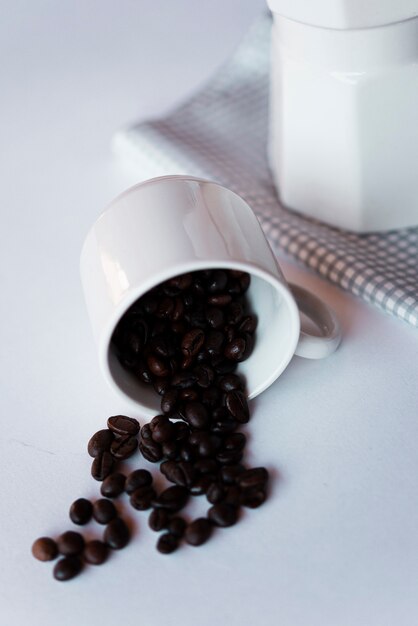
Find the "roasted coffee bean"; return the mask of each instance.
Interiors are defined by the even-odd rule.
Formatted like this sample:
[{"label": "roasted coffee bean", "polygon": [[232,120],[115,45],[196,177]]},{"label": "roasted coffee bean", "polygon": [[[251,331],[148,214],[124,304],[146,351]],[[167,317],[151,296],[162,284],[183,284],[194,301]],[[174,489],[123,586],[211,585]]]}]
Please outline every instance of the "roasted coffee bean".
[{"label": "roasted coffee bean", "polygon": [[183,442],[187,440],[189,436],[190,432],[190,430],[189,426],[185,423],[181,421],[177,421],[179,422],[174,422],[173,424],[175,431],[175,440],[179,442]]},{"label": "roasted coffee bean", "polygon": [[208,435],[206,429],[205,431],[201,430],[192,430],[189,436],[189,438],[188,442],[193,446],[198,446],[202,438],[206,438]]},{"label": "roasted coffee bean", "polygon": [[129,370],[132,370],[138,366],[138,355],[132,353],[125,350],[121,355],[120,357],[120,361],[123,366],[124,367]]},{"label": "roasted coffee bean", "polygon": [[238,278],[241,288],[241,293],[245,293],[248,289],[250,284],[251,279],[249,274],[245,272],[242,272]]},{"label": "roasted coffee bean", "polygon": [[152,433],[149,422],[146,425],[145,423],[140,432],[140,438],[143,440],[152,440]]},{"label": "roasted coffee bean", "polygon": [[153,479],[152,474],[148,470],[142,469],[138,469],[130,473],[126,479],[125,490],[127,494],[131,494],[137,489],[143,487],[147,487],[152,485]]},{"label": "roasted coffee bean", "polygon": [[159,462],[163,457],[161,445],[155,442],[151,439],[142,439],[139,444],[139,449],[143,457],[147,460],[154,463]]},{"label": "roasted coffee bean", "polygon": [[57,540],[57,544],[59,553],[64,556],[72,556],[80,554],[83,550],[84,546],[84,540],[83,536],[79,533],[74,531],[67,531],[60,535]]},{"label": "roasted coffee bean", "polygon": [[53,575],[56,580],[61,581],[66,581],[72,579],[80,573],[82,569],[82,561],[78,557],[74,556],[70,556],[60,559],[55,565],[53,571]]},{"label": "roasted coffee bean", "polygon": [[194,370],[194,372],[197,377],[197,385],[202,388],[206,389],[211,386],[214,380],[215,376],[214,370],[209,366],[204,364],[197,366]]},{"label": "roasted coffee bean", "polygon": [[225,358],[212,359],[212,364],[216,374],[221,375],[225,375],[234,372],[236,368],[236,363]]},{"label": "roasted coffee bean", "polygon": [[110,430],[117,435],[129,435],[133,436],[138,434],[140,427],[139,423],[136,419],[121,415],[117,415],[108,418],[107,425]]},{"label": "roasted coffee bean", "polygon": [[226,494],[225,488],[219,483],[213,482],[208,488],[206,492],[206,498],[211,504],[215,504],[223,500]]},{"label": "roasted coffee bean", "polygon": [[182,315],[181,319],[177,320],[173,320],[171,324],[171,331],[176,335],[180,336],[180,337],[184,335],[188,328],[184,316],[184,307],[183,305]]},{"label": "roasted coffee bean", "polygon": [[211,475],[203,475],[195,481],[189,490],[191,495],[196,496],[205,494],[209,487],[213,481]]},{"label": "roasted coffee bean", "polygon": [[83,525],[89,522],[92,516],[93,512],[93,507],[92,503],[88,500],[84,498],[80,498],[75,501],[72,504],[69,511],[69,516],[72,522],[78,525]]},{"label": "roasted coffee bean", "polygon": [[221,527],[227,527],[231,526],[235,524],[238,518],[238,509],[232,505],[222,502],[213,505],[208,511],[208,517],[211,522],[215,525]]},{"label": "roasted coffee bean", "polygon": [[174,375],[171,380],[171,385],[176,388],[181,389],[185,389],[193,386],[197,381],[197,376],[193,373],[189,371],[182,371]]},{"label": "roasted coffee bean", "polygon": [[209,520],[205,518],[198,518],[188,525],[185,532],[185,539],[188,544],[194,546],[199,546],[206,542],[209,538],[212,532],[212,526]]},{"label": "roasted coffee bean", "polygon": [[58,548],[56,542],[52,538],[46,537],[40,537],[33,543],[32,548],[32,553],[35,558],[43,562],[53,560],[57,557],[58,553]]},{"label": "roasted coffee bean", "polygon": [[153,354],[147,357],[147,365],[150,372],[155,376],[159,377],[164,378],[170,375],[170,368],[166,361],[160,357],[157,356]]},{"label": "roasted coffee bean", "polygon": [[202,403],[211,408],[216,406],[220,400],[220,391],[215,387],[213,386],[203,390],[201,396]]},{"label": "roasted coffee bean", "polygon": [[193,281],[191,289],[193,293],[197,296],[201,297],[205,295],[205,286],[202,274],[197,274],[195,273],[193,277]]},{"label": "roasted coffee bean", "polygon": [[268,480],[268,471],[263,467],[254,468],[248,469],[241,473],[237,478],[237,482],[242,489],[251,489],[258,488],[256,489],[264,488]]},{"label": "roasted coffee bean", "polygon": [[257,319],[252,315],[248,315],[243,318],[240,323],[238,327],[238,331],[242,333],[248,333],[252,335],[255,332],[257,324]]},{"label": "roasted coffee bean", "polygon": [[178,537],[173,534],[168,532],[162,534],[159,538],[157,542],[157,549],[160,553],[165,554],[170,554],[178,548],[179,542]]},{"label": "roasted coffee bean", "polygon": [[153,338],[159,335],[166,333],[168,329],[168,324],[166,320],[153,318],[153,322],[150,334],[152,338]]},{"label": "roasted coffee bean", "polygon": [[167,525],[167,530],[175,536],[181,538],[184,534],[186,527],[186,523],[184,519],[180,517],[176,516],[170,519]]},{"label": "roasted coffee bean", "polygon": [[154,508],[150,514],[148,519],[148,523],[150,528],[155,531],[159,531],[165,529],[169,523],[170,515],[166,509]]},{"label": "roasted coffee bean", "polygon": [[205,340],[205,335],[203,331],[199,328],[195,328],[190,330],[183,336],[181,344],[181,350],[184,355],[193,357],[197,355],[203,344]]},{"label": "roasted coffee bean", "polygon": [[242,451],[232,450],[222,450],[218,452],[217,451],[215,459],[222,465],[234,465],[238,463],[242,460],[243,456]]},{"label": "roasted coffee bean", "polygon": [[245,343],[246,345],[242,360],[244,360],[248,359],[251,354],[253,350],[254,342],[253,336],[248,333],[245,333],[244,336]]},{"label": "roasted coffee bean", "polygon": [[184,305],[182,299],[179,297],[175,297],[174,300],[174,306],[173,310],[171,314],[171,319],[174,323],[178,322],[183,319],[184,309]]},{"label": "roasted coffee bean", "polygon": [[238,390],[243,391],[243,382],[240,376],[235,374],[231,373],[219,377],[217,382],[220,389],[227,392],[234,390]]},{"label": "roasted coffee bean", "polygon": [[228,359],[234,362],[241,362],[244,358],[245,353],[246,349],[246,343],[244,337],[238,337],[227,343],[224,349],[224,356]]},{"label": "roasted coffee bean", "polygon": [[169,442],[162,444],[162,454],[164,459],[169,460],[175,460],[177,459],[179,455],[180,445],[178,442],[174,441],[169,441]]},{"label": "roasted coffee bean", "polygon": [[209,358],[209,355],[207,351],[206,350],[202,350],[197,354],[195,358],[195,362],[198,364],[203,364],[207,362]]},{"label": "roasted coffee bean", "polygon": [[133,354],[139,354],[142,350],[144,346],[144,339],[142,335],[132,330],[133,331],[128,331],[124,339],[124,346],[127,350]]},{"label": "roasted coffee bean", "polygon": [[211,425],[211,431],[216,434],[223,435],[233,433],[239,426],[238,422],[232,418],[214,421]]},{"label": "roasted coffee bean", "polygon": [[104,541],[109,548],[114,549],[121,549],[125,547],[128,543],[130,539],[130,533],[128,528],[125,522],[120,518],[116,518],[111,521],[106,527],[104,533]]},{"label": "roasted coffee bean", "polygon": [[213,306],[216,307],[225,307],[229,305],[232,301],[232,297],[230,294],[226,293],[219,293],[221,294],[217,294],[209,296],[207,300],[208,304]]},{"label": "roasted coffee bean", "polygon": [[144,362],[140,362],[138,366],[135,369],[135,373],[139,380],[146,384],[152,384],[153,382],[154,377]]},{"label": "roasted coffee bean", "polygon": [[208,458],[203,458],[198,460],[194,464],[194,469],[201,474],[216,474],[219,468],[219,465],[216,460]]},{"label": "roasted coffee bean", "polygon": [[176,408],[178,403],[178,399],[179,395],[178,390],[174,389],[168,389],[163,395],[161,399],[161,409],[164,414],[168,414],[173,412]]},{"label": "roasted coffee bean", "polygon": [[112,432],[107,428],[97,431],[90,439],[87,445],[87,451],[91,457],[95,458],[104,452],[110,449],[114,436]]},{"label": "roasted coffee bean", "polygon": [[256,489],[251,489],[243,491],[241,495],[240,503],[244,506],[250,508],[256,508],[262,505],[266,499],[266,492],[262,489],[254,488]]},{"label": "roasted coffee bean", "polygon": [[242,494],[241,490],[238,485],[234,484],[227,486],[225,496],[222,501],[235,507],[239,507],[242,502]]},{"label": "roasted coffee bean", "polygon": [[187,442],[188,443],[183,443],[179,453],[180,459],[180,460],[188,462],[192,462],[195,458],[196,456],[196,452],[191,445]]},{"label": "roasted coffee bean", "polygon": [[112,472],[114,464],[114,459],[113,455],[109,452],[106,451],[94,458],[91,469],[91,473],[94,479],[98,481],[102,481]]},{"label": "roasted coffee bean", "polygon": [[188,327],[185,322],[183,318],[182,320],[181,320],[177,322],[172,322],[171,326],[171,330],[174,334],[179,336],[183,336],[187,330]]},{"label": "roasted coffee bean", "polygon": [[236,279],[230,277],[228,281],[227,290],[228,293],[235,298],[236,297],[241,295],[241,287],[240,282]]},{"label": "roasted coffee bean", "polygon": [[220,475],[222,482],[228,485],[236,483],[238,478],[245,470],[244,466],[240,464],[235,465],[230,465],[222,467],[220,471]]},{"label": "roasted coffee bean", "polygon": [[131,506],[137,510],[146,510],[150,508],[153,501],[156,495],[154,490],[152,486],[145,486],[137,489],[130,495],[130,502]]},{"label": "roasted coffee bean", "polygon": [[124,491],[125,487],[125,482],[126,478],[124,474],[115,472],[105,478],[101,486],[100,491],[102,496],[109,498],[115,498],[119,496]]},{"label": "roasted coffee bean", "polygon": [[210,434],[206,432],[202,433],[202,437],[201,437],[197,447],[198,449],[198,454],[200,457],[207,458],[212,456],[217,453],[221,445],[221,440],[218,436]]},{"label": "roasted coffee bean", "polygon": [[169,297],[164,297],[158,301],[157,308],[154,314],[159,318],[165,319],[170,317],[174,308],[174,300]]},{"label": "roasted coffee bean", "polygon": [[226,288],[228,280],[228,276],[226,271],[222,270],[214,270],[207,282],[207,288],[208,292],[212,294],[217,293],[222,291]]},{"label": "roasted coffee bean", "polygon": [[223,441],[223,449],[230,451],[241,451],[244,449],[246,442],[246,437],[242,432],[237,432],[227,436]]},{"label": "roasted coffee bean", "polygon": [[153,500],[152,505],[156,508],[163,508],[171,512],[175,512],[178,511],[184,507],[188,499],[188,492],[186,488],[177,485],[173,485],[175,486],[169,487],[159,494],[158,498]]},{"label": "roasted coffee bean", "polygon": [[116,509],[114,505],[110,500],[106,499],[99,499],[94,503],[93,508],[93,516],[96,522],[103,524],[108,524],[112,519],[116,518],[117,514]]},{"label": "roasted coffee bean", "polygon": [[153,382],[153,386],[158,395],[162,396],[166,393],[170,386],[169,380],[165,378],[156,378]]},{"label": "roasted coffee bean", "polygon": [[193,446],[197,447],[198,456],[206,458],[211,456],[219,450],[222,443],[222,439],[218,436],[211,433],[207,431],[195,431],[191,433],[189,439],[189,443]]},{"label": "roasted coffee bean", "polygon": [[173,439],[175,434],[175,430],[174,426],[167,416],[163,415],[157,415],[152,419],[150,423],[150,427],[152,434],[152,438],[155,442],[160,443],[164,443]]},{"label": "roasted coffee bean", "polygon": [[242,321],[244,312],[242,305],[236,301],[231,303],[226,312],[226,317],[228,324],[237,325]]},{"label": "roasted coffee bean", "polygon": [[199,401],[200,400],[200,396],[197,390],[196,390],[192,388],[188,388],[180,391],[180,400],[183,402],[195,401]]},{"label": "roasted coffee bean", "polygon": [[[126,360],[133,353],[137,359],[131,369],[143,382],[151,382],[161,397],[161,415],[157,416],[142,429],[139,447],[147,461],[157,462],[163,459],[160,470],[174,485],[156,497],[150,484],[129,493],[137,508],[156,507],[150,517],[149,526],[168,531],[161,540],[162,550],[170,551],[175,532],[171,515],[184,506],[189,492],[194,495],[206,493],[211,505],[210,520],[202,518],[204,526],[227,526],[235,523],[239,505],[254,506],[265,497],[265,480],[259,487],[258,479],[244,477],[242,484],[237,482],[240,475],[248,471],[240,464],[246,441],[244,434],[235,432],[239,425],[248,421],[249,412],[243,378],[235,373],[238,363],[251,354],[257,322],[255,316],[246,314],[241,296],[248,289],[250,278],[248,273],[236,270],[210,269],[176,277],[158,286],[132,306],[115,331],[113,340],[118,343],[119,353]],[[134,327],[134,321],[142,319],[147,328]]]},{"label": "roasted coffee bean", "polygon": [[189,309],[193,308],[196,302],[196,296],[189,291],[186,291],[188,292],[182,294],[182,297],[184,305],[187,309]]},{"label": "roasted coffee bean", "polygon": [[160,470],[169,481],[180,486],[189,488],[193,483],[195,476],[195,471],[192,464],[184,461],[175,462],[170,460],[162,463],[160,467]]},{"label": "roasted coffee bean", "polygon": [[83,555],[86,562],[92,565],[98,565],[103,564],[107,560],[108,554],[108,546],[103,542],[99,540],[93,540],[86,543]]},{"label": "roasted coffee bean", "polygon": [[156,296],[156,292],[153,290],[143,296],[140,301],[140,306],[143,311],[147,314],[152,315],[156,312],[158,301]]},{"label": "roasted coffee bean", "polygon": [[118,460],[123,460],[128,458],[136,452],[138,444],[137,436],[131,436],[126,436],[117,437],[113,442],[110,449],[111,454]]},{"label": "roasted coffee bean", "polygon": [[151,352],[164,359],[167,359],[174,356],[176,351],[175,344],[170,335],[158,335],[151,340],[150,344],[150,348]]},{"label": "roasted coffee bean", "polygon": [[183,274],[175,277],[166,282],[164,286],[174,288],[180,292],[184,291],[190,288],[193,282],[193,278],[191,273],[186,273],[188,274]]},{"label": "roasted coffee bean", "polygon": [[109,450],[114,437],[113,433],[108,429],[102,429],[95,433],[90,439],[88,443],[88,453],[91,457],[95,458],[104,452]]},{"label": "roasted coffee bean", "polygon": [[138,312],[132,315],[130,325],[134,333],[138,334],[143,346],[146,344],[148,337],[149,330],[147,322],[143,316]]},{"label": "roasted coffee bean", "polygon": [[205,342],[204,347],[207,353],[211,356],[219,355],[222,353],[225,340],[224,334],[218,330],[211,330],[207,333]]},{"label": "roasted coffee bean", "polygon": [[231,324],[226,324],[223,330],[225,337],[226,342],[228,343],[232,341],[236,338],[237,333],[236,331],[236,327]]},{"label": "roasted coffee bean", "polygon": [[212,417],[214,421],[225,421],[231,418],[231,414],[225,406],[217,406],[212,412]]},{"label": "roasted coffee bean", "polygon": [[245,396],[242,391],[234,390],[226,393],[225,399],[225,403],[227,408],[233,417],[235,419],[240,423],[245,423],[249,421],[249,410],[247,401]]},{"label": "roasted coffee bean", "polygon": [[222,309],[217,307],[209,307],[206,312],[206,319],[209,325],[212,329],[219,330],[224,325],[225,321],[224,313]]},{"label": "roasted coffee bean", "polygon": [[210,420],[209,414],[206,408],[203,403],[195,402],[188,402],[185,406],[185,416],[188,424],[194,428],[200,429],[205,428],[208,424]]}]

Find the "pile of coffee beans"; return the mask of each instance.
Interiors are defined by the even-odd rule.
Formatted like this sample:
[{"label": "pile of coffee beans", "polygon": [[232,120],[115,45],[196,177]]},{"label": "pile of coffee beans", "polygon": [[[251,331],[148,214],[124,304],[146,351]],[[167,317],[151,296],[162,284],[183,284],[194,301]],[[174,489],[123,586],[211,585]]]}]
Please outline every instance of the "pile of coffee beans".
[{"label": "pile of coffee beans", "polygon": [[[93,458],[91,474],[101,485],[102,498],[93,503],[83,498],[76,500],[70,507],[70,518],[74,524],[83,525],[92,519],[105,526],[102,539],[86,542],[79,532],[68,531],[55,540],[45,537],[36,540],[31,551],[42,562],[61,556],[53,569],[56,580],[69,580],[80,572],[84,563],[97,565],[106,562],[109,550],[124,548],[130,539],[129,528],[118,512],[112,500],[126,493],[133,508],[140,511],[149,510],[149,527],[155,531],[163,531],[157,542],[157,548],[163,555],[174,552],[183,540],[191,546],[200,546],[208,540],[214,528],[229,527],[238,521],[240,506],[256,508],[265,501],[268,472],[264,467],[246,468],[242,461],[247,437],[237,430],[250,419],[244,380],[236,373],[237,365],[252,353],[257,320],[246,308],[245,295],[250,283],[250,275],[241,271],[214,269],[185,274],[166,281],[143,296],[126,312],[114,332],[112,342],[120,363],[142,384],[152,386],[161,399],[161,412],[141,428],[136,419],[119,415],[108,418],[107,428],[96,432],[88,443],[88,453]],[[118,470],[118,463],[132,456],[138,450],[148,462],[159,463],[159,470],[172,485],[157,494],[152,473],[145,469],[136,469],[127,476]],[[191,496],[205,495],[210,506],[205,516],[188,522],[180,514]]]}]

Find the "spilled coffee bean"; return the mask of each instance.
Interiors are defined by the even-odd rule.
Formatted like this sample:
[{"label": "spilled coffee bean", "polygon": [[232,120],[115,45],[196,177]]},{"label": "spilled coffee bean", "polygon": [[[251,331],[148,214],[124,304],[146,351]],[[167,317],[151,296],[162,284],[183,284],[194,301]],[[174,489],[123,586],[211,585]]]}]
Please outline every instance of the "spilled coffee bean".
[{"label": "spilled coffee bean", "polygon": [[[160,413],[141,426],[135,418],[117,414],[108,418],[107,427],[96,432],[88,442],[88,453],[93,459],[91,472],[94,479],[101,482],[100,491],[102,497],[93,503],[82,497],[71,504],[70,517],[76,525],[84,525],[91,520],[105,526],[102,538],[85,541],[80,532],[68,531],[56,539],[41,537],[32,546],[33,555],[39,560],[52,560],[60,554],[64,557],[56,563],[53,574],[57,580],[69,580],[82,571],[83,563],[98,565],[106,562],[110,550],[120,550],[130,542],[130,529],[111,500],[127,493],[132,510],[149,511],[148,524],[153,531],[162,532],[157,542],[157,550],[164,555],[175,552],[183,541],[192,546],[200,546],[207,542],[214,529],[230,527],[238,521],[240,507],[256,508],[265,501],[268,476],[266,468],[247,468],[243,463],[247,437],[237,429],[250,420],[250,413],[245,390],[245,381],[236,371],[239,363],[251,354],[257,322],[249,310],[244,295],[250,284],[249,274],[234,270],[211,269],[177,276],[156,287],[136,301],[120,320],[112,336],[112,347],[123,368],[141,385],[150,386],[160,397]],[[145,469],[136,469],[127,475],[118,471],[119,463],[133,456],[138,451],[148,461],[158,465],[161,473],[171,485],[158,493],[151,472]],[[187,522],[180,514],[191,496],[206,495],[209,506],[206,516]]]}]

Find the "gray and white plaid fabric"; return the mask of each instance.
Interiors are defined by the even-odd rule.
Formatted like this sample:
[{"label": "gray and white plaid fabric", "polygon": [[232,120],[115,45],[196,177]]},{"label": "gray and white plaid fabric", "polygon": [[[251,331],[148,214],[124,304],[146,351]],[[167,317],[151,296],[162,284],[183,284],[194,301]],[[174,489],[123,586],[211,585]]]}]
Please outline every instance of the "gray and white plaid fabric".
[{"label": "gray and white plaid fabric", "polygon": [[283,208],[278,201],[268,167],[266,152],[268,110],[270,16],[264,16],[253,27],[232,58],[204,88],[188,102],[163,119],[140,124],[117,133],[114,142],[115,149],[136,164],[139,180],[166,174],[189,174],[214,180],[230,188],[247,200],[257,215],[273,249],[283,251],[310,267],[323,277],[393,315],[418,327],[418,227],[379,234],[359,235],[336,229]]}]

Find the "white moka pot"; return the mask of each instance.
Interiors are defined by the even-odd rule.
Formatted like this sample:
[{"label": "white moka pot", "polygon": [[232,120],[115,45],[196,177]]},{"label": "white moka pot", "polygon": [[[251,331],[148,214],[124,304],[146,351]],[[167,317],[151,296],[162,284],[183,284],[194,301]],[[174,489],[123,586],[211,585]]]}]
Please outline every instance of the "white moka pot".
[{"label": "white moka pot", "polygon": [[270,165],[281,201],[288,207],[338,227],[359,232],[378,231],[418,225],[418,0],[271,0],[267,1],[273,13],[269,153]]}]

